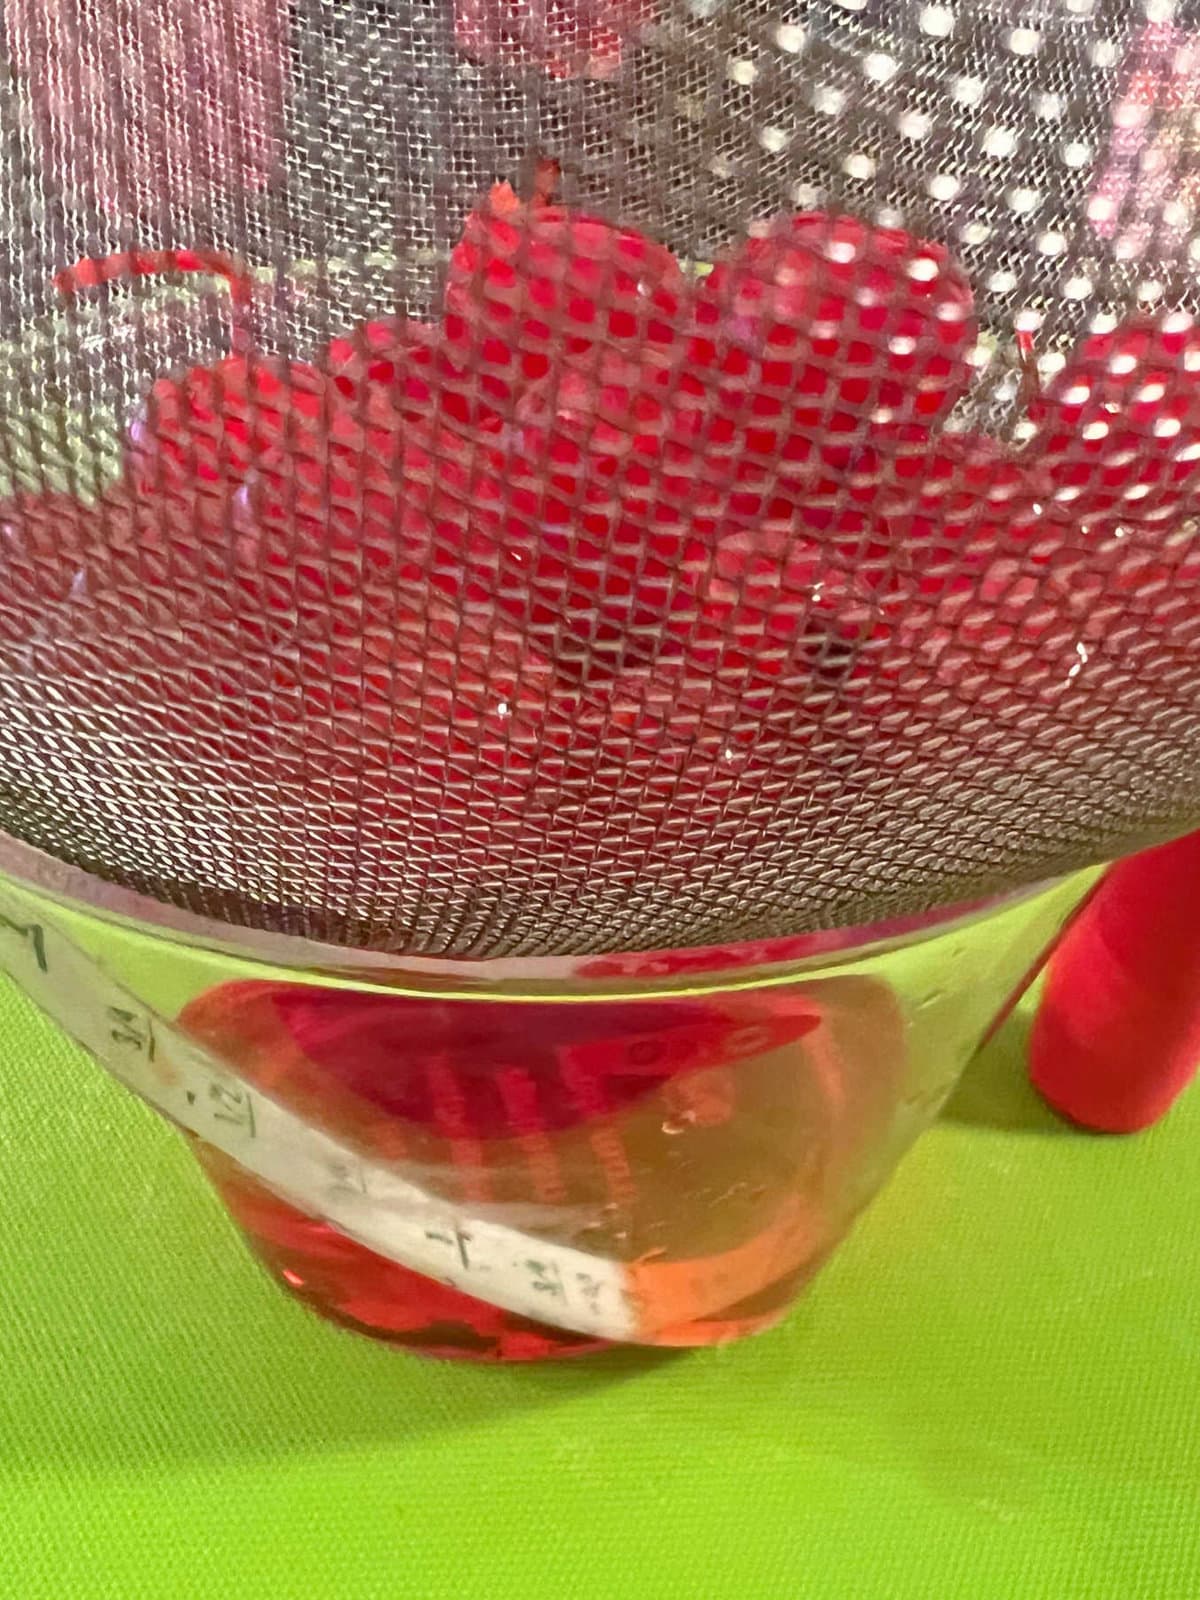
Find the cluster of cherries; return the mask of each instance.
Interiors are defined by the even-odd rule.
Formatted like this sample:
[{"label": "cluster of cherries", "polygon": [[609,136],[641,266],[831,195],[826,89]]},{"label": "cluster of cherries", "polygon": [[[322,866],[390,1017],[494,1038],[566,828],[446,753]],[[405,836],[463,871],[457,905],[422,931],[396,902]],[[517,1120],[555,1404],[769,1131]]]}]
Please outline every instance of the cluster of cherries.
[{"label": "cluster of cherries", "polygon": [[[969,282],[942,247],[848,217],[806,212],[766,226],[700,277],[645,234],[554,202],[555,171],[544,167],[528,203],[501,183],[469,217],[451,257],[440,328],[394,317],[364,324],[305,362],[238,347],[226,359],[157,381],[128,433],[124,479],[91,508],[60,495],[23,497],[7,508],[3,528],[49,574],[88,565],[99,542],[114,610],[145,624],[139,649],[153,649],[155,615],[174,609],[162,670],[188,656],[189,681],[229,732],[253,720],[347,749],[469,804],[482,826],[526,802],[534,784],[585,794],[640,750],[666,787],[699,755],[761,773],[787,749],[802,750],[831,706],[850,695],[918,698],[950,661],[989,662],[1052,693],[1082,628],[1099,640],[1148,594],[1160,614],[1188,552],[1180,528],[1200,469],[1200,333],[1183,313],[1135,319],[1087,338],[1028,405],[1030,439],[1018,449],[945,426],[974,377],[978,334]],[[181,269],[225,274],[236,305],[250,297],[250,279],[219,255],[176,251],[87,260],[59,276],[71,294],[126,276]]]}]

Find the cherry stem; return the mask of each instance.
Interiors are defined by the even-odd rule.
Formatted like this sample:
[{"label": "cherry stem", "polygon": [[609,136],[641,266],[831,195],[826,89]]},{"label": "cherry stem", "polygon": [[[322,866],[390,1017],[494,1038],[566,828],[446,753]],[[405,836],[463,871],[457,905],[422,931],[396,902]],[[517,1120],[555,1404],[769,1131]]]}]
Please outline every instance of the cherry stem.
[{"label": "cherry stem", "polygon": [[557,160],[547,157],[541,157],[535,164],[530,205],[534,209],[544,208],[552,204],[561,179],[561,167]]},{"label": "cherry stem", "polygon": [[1038,370],[1032,333],[1019,329],[1015,336],[1016,346],[1021,376],[1018,398],[1023,409],[1028,412],[1040,396],[1040,378]]},{"label": "cherry stem", "polygon": [[223,278],[228,284],[233,313],[233,348],[244,348],[249,342],[240,314],[253,298],[254,280],[248,268],[236,258],[214,250],[166,249],[122,251],[99,257],[86,257],[54,274],[53,283],[60,294],[69,298],[83,291],[123,280],[162,275],[196,273]]}]

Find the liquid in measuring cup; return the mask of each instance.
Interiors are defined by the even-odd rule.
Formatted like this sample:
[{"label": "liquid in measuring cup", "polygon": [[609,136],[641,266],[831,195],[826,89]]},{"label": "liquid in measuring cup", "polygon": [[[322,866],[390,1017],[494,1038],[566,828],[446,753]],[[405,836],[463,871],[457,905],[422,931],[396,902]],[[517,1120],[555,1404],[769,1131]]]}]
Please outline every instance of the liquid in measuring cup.
[{"label": "liquid in measuring cup", "polygon": [[395,961],[355,977],[281,967],[67,906],[12,883],[0,883],[0,967],[117,1078],[185,1132],[251,1245],[282,1285],[334,1320],[425,1353],[510,1361],[582,1353],[613,1341],[675,1347],[720,1342],[768,1327],[780,1318],[937,1111],[980,1042],[1028,982],[1094,884],[1092,870],[986,907],[935,913],[919,928],[822,933],[808,957],[752,945],[712,951],[605,957],[567,964],[537,993],[518,990],[515,972],[484,962],[470,978],[488,990],[447,993],[462,971]]},{"label": "liquid in measuring cup", "polygon": [[[905,1051],[900,1010],[888,987],[871,978],[845,978],[711,995],[597,1000],[452,999],[253,981],[220,985],[190,1003],[179,1024],[249,1080],[305,1118],[411,1177],[465,1219],[444,1233],[458,1288],[392,1262],[277,1197],[219,1152],[201,1145],[202,1163],[258,1254],[290,1290],[336,1320],[425,1353],[488,1360],[525,1360],[595,1351],[607,1338],[562,1325],[562,1270],[579,1276],[578,1251],[618,1278],[630,1318],[618,1336],[656,1345],[702,1345],[753,1333],[778,1321],[872,1188],[886,1149]],[[544,1288],[545,1319],[517,1315],[461,1290],[468,1261],[486,1285],[489,1262],[475,1262],[471,1217],[504,1219],[527,1238],[535,1288]],[[564,1269],[555,1251],[572,1252]]]}]

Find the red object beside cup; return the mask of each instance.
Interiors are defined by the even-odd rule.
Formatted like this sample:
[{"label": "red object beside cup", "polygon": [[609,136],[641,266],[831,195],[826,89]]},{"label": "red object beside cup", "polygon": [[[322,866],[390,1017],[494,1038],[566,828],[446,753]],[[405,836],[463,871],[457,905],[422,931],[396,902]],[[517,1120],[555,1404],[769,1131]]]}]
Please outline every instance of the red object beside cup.
[{"label": "red object beside cup", "polygon": [[1190,1081],[1200,1063],[1200,831],[1115,864],[1060,946],[1051,964],[1030,1047],[1031,1075],[1036,1087],[1056,1110],[1083,1126],[1104,1132],[1130,1132],[1145,1128],[1163,1116]]}]

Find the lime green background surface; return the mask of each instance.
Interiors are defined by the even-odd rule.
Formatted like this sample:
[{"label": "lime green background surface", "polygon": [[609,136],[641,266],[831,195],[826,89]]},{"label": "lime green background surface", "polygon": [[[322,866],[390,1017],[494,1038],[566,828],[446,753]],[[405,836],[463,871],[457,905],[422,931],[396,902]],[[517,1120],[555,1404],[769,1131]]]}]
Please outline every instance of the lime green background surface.
[{"label": "lime green background surface", "polygon": [[1078,1596],[1157,1600],[1200,1596],[1200,1090],[1152,1134],[1127,1142],[1089,1138],[1058,1125],[1024,1085],[1022,1013],[977,1063],[949,1109],[783,1329],[742,1346],[676,1357],[626,1353],[575,1366],[490,1370],[424,1363],[325,1325],[288,1300],[250,1263],[180,1141],[52,1031],[6,984],[0,990],[0,1595],[61,1600],[179,1596],[391,1600],[397,1596],[668,1600]]}]

